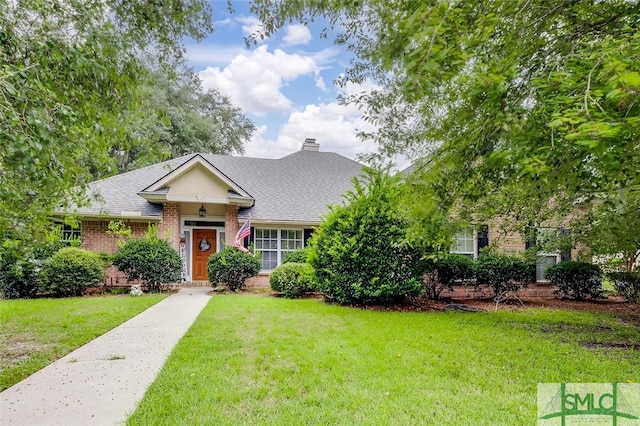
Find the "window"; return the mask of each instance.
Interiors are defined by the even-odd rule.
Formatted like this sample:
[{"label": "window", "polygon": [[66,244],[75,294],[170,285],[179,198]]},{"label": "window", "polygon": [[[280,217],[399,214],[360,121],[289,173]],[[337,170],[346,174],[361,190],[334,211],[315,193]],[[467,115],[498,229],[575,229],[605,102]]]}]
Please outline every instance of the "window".
[{"label": "window", "polygon": [[[297,250],[303,248],[303,230],[281,230],[281,250],[283,253]],[[281,257],[284,258],[284,253]]]},{"label": "window", "polygon": [[547,281],[546,276],[546,270],[548,267],[556,264],[558,256],[554,254],[550,255],[538,255],[536,262],[536,281],[540,282],[541,281]]},{"label": "window", "polygon": [[262,270],[271,270],[276,268],[278,264],[278,230],[274,229],[260,229],[256,228],[254,240],[255,246],[255,250],[260,252],[262,263]]},{"label": "window", "polygon": [[62,232],[62,241],[69,242],[76,240],[80,240],[82,235],[81,228],[81,223],[79,223],[75,226],[70,225],[63,223],[59,223],[60,228]]},{"label": "window", "polygon": [[[547,281],[546,276],[546,270],[548,267],[558,263],[560,254],[557,252],[543,252],[538,252],[536,263],[536,282],[542,282]],[[535,238],[536,246],[544,247],[545,243],[546,242],[555,240],[558,236],[558,228],[544,228],[540,227],[535,229]]]},{"label": "window", "polygon": [[255,228],[254,242],[255,250],[260,252],[263,270],[273,270],[281,263],[286,253],[300,249],[304,247],[303,234],[303,229],[293,230],[263,229]]},{"label": "window", "polygon": [[450,252],[462,254],[469,257],[474,258],[476,251],[476,239],[473,227],[469,226],[462,229],[457,233],[455,237],[455,241],[450,251]]}]

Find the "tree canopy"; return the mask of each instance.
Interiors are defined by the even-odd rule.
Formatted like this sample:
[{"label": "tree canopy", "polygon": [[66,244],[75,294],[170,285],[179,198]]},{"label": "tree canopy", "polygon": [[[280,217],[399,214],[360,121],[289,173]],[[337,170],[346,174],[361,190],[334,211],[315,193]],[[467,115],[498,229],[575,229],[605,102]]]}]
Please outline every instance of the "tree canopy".
[{"label": "tree canopy", "polygon": [[362,103],[368,119],[380,125],[377,132],[361,136],[376,139],[384,153],[405,153],[415,161],[414,195],[426,194],[422,201],[434,209],[455,208],[458,214],[490,217],[500,213],[521,226],[564,217],[579,208],[616,214],[609,200],[617,199],[622,191],[640,191],[640,2],[622,0],[570,0],[552,3],[544,0],[502,0],[468,1],[430,0],[349,2],[279,1],[254,0],[253,9],[264,23],[263,32],[269,35],[290,20],[305,22],[322,15],[337,32],[336,42],[345,45],[356,56],[343,80],[359,82],[371,77],[383,88],[373,93],[356,95],[344,101]]},{"label": "tree canopy", "polygon": [[119,172],[128,171],[160,161],[195,152],[221,154],[244,153],[243,143],[248,141],[255,130],[254,124],[225,96],[215,89],[203,90],[198,76],[185,69],[179,78],[168,78],[165,74],[158,72],[151,73],[149,81],[140,87],[140,99],[138,107],[127,116],[128,129],[124,137],[111,147],[111,155],[115,160]]},{"label": "tree canopy", "polygon": [[97,177],[108,176],[134,165],[141,165],[192,149],[199,149],[211,152],[242,152],[242,142],[253,130],[251,123],[215,91],[203,92],[196,80],[182,81],[173,77],[184,74],[184,37],[200,40],[213,30],[210,4],[205,0],[109,0],[97,1],[75,0],[0,0],[0,182],[0,235],[24,240],[35,239],[41,234],[52,213],[83,202],[85,185]]}]

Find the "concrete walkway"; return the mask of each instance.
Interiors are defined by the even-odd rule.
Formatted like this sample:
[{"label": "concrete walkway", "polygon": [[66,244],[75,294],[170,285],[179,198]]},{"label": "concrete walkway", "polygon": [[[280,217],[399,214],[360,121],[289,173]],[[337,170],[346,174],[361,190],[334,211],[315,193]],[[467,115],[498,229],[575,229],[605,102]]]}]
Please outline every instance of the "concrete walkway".
[{"label": "concrete walkway", "polygon": [[139,403],[148,387],[152,383],[177,342],[186,332],[209,300],[211,288],[184,288],[135,317],[46,367],[0,394],[0,425],[122,425]]}]

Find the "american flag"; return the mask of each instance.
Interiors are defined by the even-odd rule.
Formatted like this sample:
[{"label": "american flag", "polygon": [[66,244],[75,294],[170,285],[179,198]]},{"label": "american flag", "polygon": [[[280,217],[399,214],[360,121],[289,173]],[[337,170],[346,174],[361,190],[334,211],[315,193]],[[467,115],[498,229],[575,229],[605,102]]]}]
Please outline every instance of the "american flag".
[{"label": "american flag", "polygon": [[246,253],[250,251],[244,247],[243,240],[250,235],[250,217],[242,226],[239,230],[235,237],[234,246],[239,249]]}]

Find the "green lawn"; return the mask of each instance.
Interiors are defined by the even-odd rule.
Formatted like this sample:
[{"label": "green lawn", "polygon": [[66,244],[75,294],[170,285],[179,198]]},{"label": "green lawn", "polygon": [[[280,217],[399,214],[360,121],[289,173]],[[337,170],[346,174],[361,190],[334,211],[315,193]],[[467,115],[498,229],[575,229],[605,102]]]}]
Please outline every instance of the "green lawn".
[{"label": "green lawn", "polygon": [[0,300],[0,390],[4,390],[57,359],[124,322],[167,296],[166,294],[154,294],[141,297],[119,296],[85,297],[53,299],[13,300]]},{"label": "green lawn", "polygon": [[223,424],[403,424],[534,424],[536,416],[536,387],[538,382],[640,382],[640,358],[637,351],[625,349],[586,348],[580,342],[615,343],[640,343],[640,330],[609,316],[578,312],[539,309],[482,313],[406,313],[364,310],[328,305],[318,300],[289,300],[253,295],[220,295],[214,297],[176,348],[139,406],[128,421],[128,425]]}]

